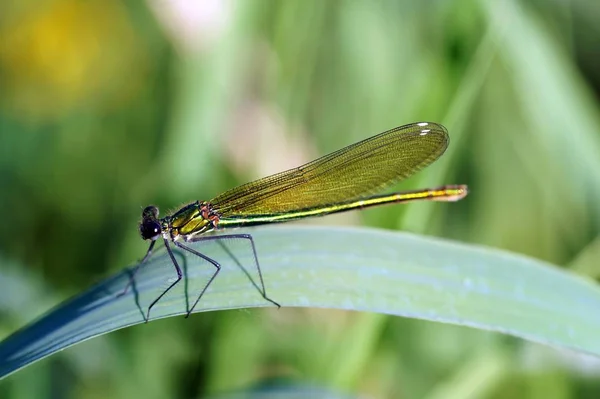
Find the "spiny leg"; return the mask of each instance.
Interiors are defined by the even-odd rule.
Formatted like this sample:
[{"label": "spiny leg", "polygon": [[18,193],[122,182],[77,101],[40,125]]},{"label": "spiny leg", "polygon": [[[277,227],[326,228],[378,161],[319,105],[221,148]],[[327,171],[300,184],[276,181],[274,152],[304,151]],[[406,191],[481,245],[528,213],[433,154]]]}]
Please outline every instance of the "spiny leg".
[{"label": "spiny leg", "polygon": [[213,265],[216,269],[214,273],[204,287],[196,300],[189,310],[187,311],[186,318],[190,315],[210,285],[216,277],[221,269],[221,267],[219,263],[203,254],[178,242],[174,242],[176,246],[193,254],[205,260]]},{"label": "spiny leg", "polygon": [[[260,293],[263,298],[281,309],[281,305],[267,296],[262,274],[253,238],[250,234],[228,234],[226,235],[222,235],[207,237],[200,237],[192,241],[203,241],[216,240],[217,242],[229,256],[233,259],[236,264],[246,275],[250,281]],[[251,276],[231,251],[225,245],[222,241],[225,239],[244,239],[250,242],[255,263],[259,277],[260,285],[260,289]]]},{"label": "spiny leg", "polygon": [[144,257],[138,264],[135,268],[133,272],[131,274],[128,283],[125,287],[123,291],[117,295],[118,298],[126,294],[129,288],[133,283],[136,274],[140,268],[141,265],[145,263],[150,256],[151,256],[153,248],[156,242],[154,239],[150,244],[150,245]]},{"label": "spiny leg", "polygon": [[182,280],[182,272],[174,256],[167,239],[163,238],[165,246],[175,268],[177,273],[177,278],[175,282],[174,282],[165,290],[149,305],[146,316],[145,320],[146,324],[149,320],[150,312],[152,308],[162,297],[178,283]]}]

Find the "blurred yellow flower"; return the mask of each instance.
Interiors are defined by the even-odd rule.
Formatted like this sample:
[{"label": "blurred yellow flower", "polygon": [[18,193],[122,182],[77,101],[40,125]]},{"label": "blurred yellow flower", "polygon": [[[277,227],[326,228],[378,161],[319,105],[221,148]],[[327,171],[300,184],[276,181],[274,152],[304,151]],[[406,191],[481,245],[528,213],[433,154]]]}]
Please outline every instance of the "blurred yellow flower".
[{"label": "blurred yellow flower", "polygon": [[144,53],[136,42],[137,38],[124,6],[113,0],[57,0],[30,8],[25,12],[4,14],[7,18],[0,28],[0,70],[3,88],[2,105],[26,116],[52,117],[76,107],[103,102],[113,103],[130,96],[140,85],[144,69]]}]

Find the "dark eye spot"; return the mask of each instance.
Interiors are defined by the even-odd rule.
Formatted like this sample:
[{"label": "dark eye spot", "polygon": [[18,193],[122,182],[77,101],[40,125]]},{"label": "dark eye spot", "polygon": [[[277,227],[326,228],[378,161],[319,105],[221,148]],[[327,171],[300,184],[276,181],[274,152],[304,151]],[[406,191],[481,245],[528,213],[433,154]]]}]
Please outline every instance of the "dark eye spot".
[{"label": "dark eye spot", "polygon": [[150,220],[146,220],[141,223],[139,228],[141,236],[145,240],[149,239],[153,240],[157,239],[161,232],[161,228],[160,224],[156,221]]}]

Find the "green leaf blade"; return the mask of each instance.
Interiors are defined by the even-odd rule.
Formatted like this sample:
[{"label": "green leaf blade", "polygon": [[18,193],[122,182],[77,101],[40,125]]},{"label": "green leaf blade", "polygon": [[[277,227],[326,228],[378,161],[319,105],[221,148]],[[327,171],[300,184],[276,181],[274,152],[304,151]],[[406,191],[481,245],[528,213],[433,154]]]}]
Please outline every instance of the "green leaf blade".
[{"label": "green leaf blade", "polygon": [[[600,355],[600,314],[600,288],[592,282],[539,260],[496,250],[404,233],[361,228],[277,226],[250,230],[255,241],[268,296],[286,307],[302,306],[368,311],[462,325],[505,333],[553,346],[569,348]],[[130,279],[129,269],[96,285],[77,297],[59,306],[42,318],[9,337],[0,344],[0,378],[53,353],[92,337],[142,322],[147,306],[177,277],[167,254],[155,254],[136,276],[134,289],[124,296],[118,296]],[[221,262],[222,270],[196,308],[194,312],[249,307],[270,306],[231,259],[208,242],[197,242],[190,246]],[[152,309],[151,319],[184,314],[215,270],[211,265],[193,256],[185,255],[186,262],[181,262],[186,277]],[[244,266],[252,265],[251,253],[236,243],[227,241],[239,262]],[[249,266],[248,270],[258,282],[255,270]],[[183,261],[183,254],[176,253],[177,260]]]}]

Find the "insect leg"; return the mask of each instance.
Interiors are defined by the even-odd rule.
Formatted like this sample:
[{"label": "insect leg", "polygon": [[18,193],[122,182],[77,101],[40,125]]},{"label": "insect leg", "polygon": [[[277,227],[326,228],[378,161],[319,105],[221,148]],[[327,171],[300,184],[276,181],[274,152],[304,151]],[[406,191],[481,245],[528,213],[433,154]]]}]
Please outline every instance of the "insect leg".
[{"label": "insect leg", "polygon": [[136,274],[140,268],[141,265],[145,263],[150,256],[151,256],[153,248],[156,242],[154,239],[150,244],[150,245],[144,257],[137,265],[132,273],[131,273],[129,281],[122,292],[117,295],[117,297],[121,297],[127,293],[129,288],[133,283]]},{"label": "insect leg", "polygon": [[[281,305],[267,296],[263,278],[253,238],[250,234],[227,234],[223,235],[203,237],[199,237],[192,241],[203,241],[216,240],[217,242],[229,256],[233,259],[236,264],[244,273],[259,292],[264,299],[270,302],[280,309]],[[243,266],[237,258],[222,241],[226,239],[243,239],[250,243],[254,260],[258,274],[260,283],[260,288],[255,282],[248,271]]]},{"label": "insect leg", "polygon": [[[175,268],[177,273],[177,279],[165,290],[149,305],[146,316],[145,320],[146,324],[149,320],[150,312],[152,308],[162,297],[178,283],[182,280],[182,272],[175,258],[168,242],[168,239],[164,238],[165,246]],[[182,248],[185,249],[187,248]]]},{"label": "insect leg", "polygon": [[213,265],[216,269],[214,273],[204,287],[200,293],[198,297],[189,310],[187,311],[186,318],[191,314],[193,310],[200,300],[210,285],[216,277],[219,272],[221,268],[220,264],[214,260],[201,253],[178,242],[175,242],[175,245],[182,249],[187,251],[205,260]]}]

